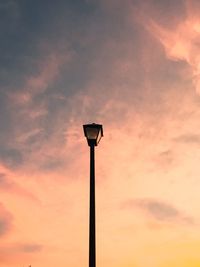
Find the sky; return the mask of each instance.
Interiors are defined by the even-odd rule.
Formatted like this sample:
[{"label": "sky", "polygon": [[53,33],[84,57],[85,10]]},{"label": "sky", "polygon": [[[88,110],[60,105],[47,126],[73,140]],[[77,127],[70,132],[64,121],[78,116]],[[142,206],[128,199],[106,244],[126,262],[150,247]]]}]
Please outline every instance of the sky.
[{"label": "sky", "polygon": [[39,0],[0,0],[0,7],[0,206],[0,267],[56,267],[83,267],[88,266],[89,204],[89,148],[83,133],[82,124],[95,122],[103,125],[104,136],[96,149],[96,231],[97,266],[114,267],[200,267],[200,196],[199,192],[200,182],[200,6],[199,0],[64,0],[53,1]]}]

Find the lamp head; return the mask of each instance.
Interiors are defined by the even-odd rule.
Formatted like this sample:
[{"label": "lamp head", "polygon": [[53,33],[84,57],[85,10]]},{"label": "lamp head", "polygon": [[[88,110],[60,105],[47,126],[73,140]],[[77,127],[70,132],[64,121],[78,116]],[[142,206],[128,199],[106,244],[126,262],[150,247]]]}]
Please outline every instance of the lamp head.
[{"label": "lamp head", "polygon": [[103,130],[102,125],[93,123],[91,124],[89,124],[83,125],[83,128],[85,136],[87,139],[88,145],[91,146],[97,146],[100,140],[103,135]]}]

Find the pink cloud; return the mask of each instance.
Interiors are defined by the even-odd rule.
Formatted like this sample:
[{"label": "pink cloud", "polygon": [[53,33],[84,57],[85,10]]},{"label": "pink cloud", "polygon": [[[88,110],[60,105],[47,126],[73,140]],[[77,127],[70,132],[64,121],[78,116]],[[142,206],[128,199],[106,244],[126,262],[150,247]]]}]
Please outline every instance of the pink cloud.
[{"label": "pink cloud", "polygon": [[18,175],[14,174],[13,172],[1,165],[0,168],[0,191],[3,191],[1,192],[6,193],[12,195],[16,195],[17,197],[21,197],[36,202],[34,201],[38,202],[38,200],[36,196],[24,187],[22,186],[18,183],[16,181],[18,179]]},{"label": "pink cloud", "polygon": [[186,5],[186,17],[179,19],[179,22],[176,22],[173,26],[169,27],[164,26],[149,16],[143,15],[142,19],[139,18],[142,22],[145,27],[160,43],[164,47],[166,56],[169,59],[175,61],[182,61],[187,63],[190,67],[192,75],[190,77],[193,82],[197,94],[200,94],[200,55],[199,43],[200,23],[200,13],[194,11],[193,1],[191,1],[191,4]]}]

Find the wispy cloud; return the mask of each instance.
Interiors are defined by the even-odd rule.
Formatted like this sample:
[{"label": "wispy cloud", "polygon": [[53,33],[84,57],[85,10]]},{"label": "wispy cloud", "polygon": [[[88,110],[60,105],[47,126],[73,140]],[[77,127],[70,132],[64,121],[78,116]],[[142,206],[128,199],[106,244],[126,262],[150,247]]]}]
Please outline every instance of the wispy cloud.
[{"label": "wispy cloud", "polygon": [[71,55],[68,51],[56,52],[52,51],[54,52],[49,52],[49,55],[47,55],[46,59],[42,61],[38,59],[38,61],[37,72],[39,73],[31,76],[26,76],[25,81],[23,88],[17,91],[10,93],[8,93],[8,97],[9,97],[12,103],[12,104],[25,105],[29,103],[33,100],[33,98],[40,94],[44,93],[53,82],[58,78],[60,69],[66,62],[70,60],[71,56]]},{"label": "wispy cloud", "polygon": [[4,173],[0,173],[0,191],[2,191],[5,193],[9,193],[16,196],[21,197],[34,201],[38,201],[38,200],[31,192],[24,188],[20,185],[13,180],[15,179],[12,179],[14,175],[12,174],[8,175],[10,174]]},{"label": "wispy cloud", "polygon": [[158,154],[154,157],[154,161],[156,165],[164,170],[167,168],[171,168],[175,160],[175,156],[173,152],[173,151],[168,149],[168,150],[163,151]]},{"label": "wispy cloud", "polygon": [[[54,135],[57,129],[55,127],[55,120],[58,121],[57,117],[59,112],[65,112],[63,105],[63,97],[61,100],[58,96],[62,96],[61,89],[56,86],[63,68],[68,65],[72,55],[67,46],[63,48],[58,45],[57,49],[54,48],[46,42],[40,45],[40,50],[39,54],[43,53],[44,55],[40,58],[37,54],[35,60],[34,69],[31,73],[25,72],[21,85],[16,84],[16,87],[6,92],[5,105],[10,108],[7,112],[8,121],[5,126],[6,128],[8,123],[10,128],[12,128],[9,135],[3,136],[0,140],[2,143],[2,147],[0,153],[0,159],[5,165],[11,169],[23,167],[25,162],[29,161],[31,162],[34,157],[37,158],[42,149],[44,155],[44,147],[50,136],[55,139]],[[13,123],[9,124],[9,118],[12,118]],[[7,139],[6,144],[3,142],[3,138]],[[59,128],[63,127],[59,122]],[[62,129],[62,133],[64,136],[64,129]],[[54,124],[50,122],[54,120]]]},{"label": "wispy cloud", "polygon": [[26,244],[21,244],[13,246],[17,249],[15,250],[18,250],[23,253],[37,253],[41,251],[43,247],[42,245],[34,243],[24,243]]},{"label": "wispy cloud", "polygon": [[173,139],[176,142],[188,144],[193,144],[200,145],[200,135],[198,134],[192,133],[194,134],[184,134],[177,137]]},{"label": "wispy cloud", "polygon": [[17,243],[17,242],[15,243],[6,243],[3,247],[1,244],[0,249],[0,253],[8,253],[9,251],[13,251],[13,253],[37,253],[41,251],[43,247],[42,245],[37,243],[31,242]]},{"label": "wispy cloud", "polygon": [[200,18],[199,13],[194,11],[195,7],[196,7],[198,11],[198,5],[194,5],[195,1],[190,1],[185,7],[185,16],[181,16],[179,13],[179,20],[170,27],[162,24],[149,16],[147,21],[145,23],[146,28],[153,34],[162,45],[164,47],[167,58],[174,61],[182,61],[188,63],[191,73],[188,70],[188,79],[190,77],[195,87],[197,95],[199,94],[200,74],[199,40],[200,26]]},{"label": "wispy cloud", "polygon": [[4,207],[2,203],[0,203],[0,237],[4,236],[5,234],[9,233],[12,228],[12,224],[13,218],[10,212],[7,211]]},{"label": "wispy cloud", "polygon": [[35,256],[37,254],[43,251],[43,246],[40,244],[32,242],[25,242],[23,243],[19,242],[15,242],[13,243],[6,243],[1,245],[0,248],[0,257],[1,263],[8,264],[8,265],[11,264],[11,265],[15,264],[16,260],[24,263],[24,261],[30,262]]},{"label": "wispy cloud", "polygon": [[132,208],[137,208],[143,212],[147,215],[156,220],[161,222],[176,223],[190,224],[193,225],[194,221],[192,217],[187,216],[182,212],[172,205],[159,200],[151,199],[131,199],[124,203],[123,207],[131,209]]},{"label": "wispy cloud", "polygon": [[4,148],[2,145],[0,152],[0,161],[8,167],[14,168],[20,166],[22,164],[23,160],[23,156],[21,152],[18,149],[14,148],[11,147],[11,148],[5,146]]}]

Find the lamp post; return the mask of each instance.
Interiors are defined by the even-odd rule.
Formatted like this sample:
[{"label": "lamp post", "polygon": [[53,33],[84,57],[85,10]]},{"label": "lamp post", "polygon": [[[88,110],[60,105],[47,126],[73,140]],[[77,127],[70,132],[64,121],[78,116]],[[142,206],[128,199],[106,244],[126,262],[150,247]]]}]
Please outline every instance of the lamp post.
[{"label": "lamp post", "polygon": [[96,267],[96,248],[95,227],[95,146],[97,146],[100,140],[103,135],[103,130],[102,125],[93,123],[94,124],[89,124],[83,125],[84,134],[87,139],[88,144],[90,147],[90,203],[89,224],[89,267]]}]

